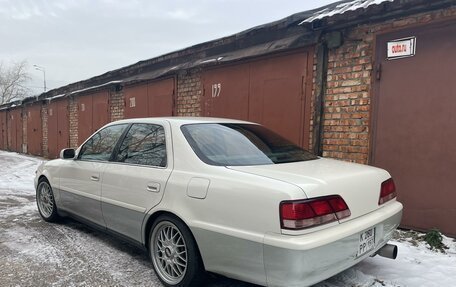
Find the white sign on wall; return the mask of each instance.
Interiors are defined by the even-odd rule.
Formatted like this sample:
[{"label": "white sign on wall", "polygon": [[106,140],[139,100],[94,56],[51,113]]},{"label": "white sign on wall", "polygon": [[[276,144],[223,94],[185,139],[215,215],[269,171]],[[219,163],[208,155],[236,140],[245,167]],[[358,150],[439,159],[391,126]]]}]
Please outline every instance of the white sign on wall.
[{"label": "white sign on wall", "polygon": [[393,40],[387,42],[387,60],[398,59],[407,57],[411,57],[415,55],[416,47],[416,37],[411,37]]},{"label": "white sign on wall", "polygon": [[221,83],[215,83],[217,84],[212,84],[212,98],[215,98],[220,96],[221,88]]},{"label": "white sign on wall", "polygon": [[131,97],[129,100],[129,107],[132,108],[136,106],[136,104],[135,97]]}]

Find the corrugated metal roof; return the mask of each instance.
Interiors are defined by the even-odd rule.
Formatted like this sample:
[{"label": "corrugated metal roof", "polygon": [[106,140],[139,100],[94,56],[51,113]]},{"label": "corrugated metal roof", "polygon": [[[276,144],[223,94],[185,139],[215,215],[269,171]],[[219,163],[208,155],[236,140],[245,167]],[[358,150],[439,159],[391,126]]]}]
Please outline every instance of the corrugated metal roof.
[{"label": "corrugated metal roof", "polygon": [[347,1],[339,4],[334,7],[327,7],[321,10],[316,11],[313,15],[309,17],[302,21],[299,25],[312,22],[316,20],[325,18],[344,13],[348,11],[354,11],[360,9],[365,9],[372,5],[378,5],[384,2],[392,2],[395,0],[354,0],[350,1]]}]

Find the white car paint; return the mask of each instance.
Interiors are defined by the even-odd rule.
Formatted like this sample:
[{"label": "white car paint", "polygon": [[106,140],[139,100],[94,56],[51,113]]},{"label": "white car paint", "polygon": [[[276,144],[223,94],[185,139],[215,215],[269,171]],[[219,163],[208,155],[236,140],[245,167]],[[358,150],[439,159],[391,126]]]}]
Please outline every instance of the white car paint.
[{"label": "white car paint", "polygon": [[[157,212],[169,212],[180,218],[190,229],[197,242],[206,270],[265,286],[300,286],[312,284],[325,279],[357,263],[385,245],[400,222],[403,206],[394,199],[381,206],[378,203],[381,182],[391,177],[386,171],[377,168],[326,159],[319,159],[301,162],[258,166],[212,166],[201,161],[188,143],[180,129],[182,125],[194,123],[248,123],[243,121],[205,118],[144,118],[118,121],[114,123],[152,123],[162,125],[166,133],[168,165],[164,168],[137,166],[109,162],[91,163],[100,166],[77,172],[73,170],[70,174],[59,174],[59,167],[67,165],[78,166],[78,160],[55,160],[44,164],[38,170],[36,180],[42,175],[49,177],[54,190],[57,206],[61,205],[61,191],[77,194],[92,201],[98,199],[104,206],[100,209],[101,217],[96,223],[146,245],[148,221]],[[349,207],[352,215],[345,219],[305,230],[296,231],[281,229],[279,211],[280,201],[318,197],[331,194],[341,195]],[[360,232],[376,227],[376,248],[356,259],[358,239]],[[106,203],[124,209],[118,216],[126,216],[130,220],[138,220],[139,228],[128,229],[128,219],[122,223],[125,228],[110,226],[109,222],[119,220],[114,218],[114,209],[107,218],[103,211]],[[100,192],[91,179],[93,171],[99,174]],[[151,183],[159,186],[159,192],[148,191]],[[89,214],[76,214],[89,220]]]}]

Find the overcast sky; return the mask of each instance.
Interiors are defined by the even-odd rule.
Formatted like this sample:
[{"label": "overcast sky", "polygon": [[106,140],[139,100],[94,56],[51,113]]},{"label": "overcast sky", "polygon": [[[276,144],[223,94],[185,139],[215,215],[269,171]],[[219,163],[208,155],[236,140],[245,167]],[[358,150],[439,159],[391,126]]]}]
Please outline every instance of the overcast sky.
[{"label": "overcast sky", "polygon": [[319,7],[336,1],[334,0],[149,0],[9,0],[0,0],[0,60],[7,64],[13,61],[27,60],[29,67],[29,72],[32,79],[30,85],[34,94],[42,92],[43,80],[43,73],[32,68],[34,64],[45,67],[48,90],[70,83],[92,77],[108,71],[196,44],[236,33],[249,28],[283,18],[295,13]]}]

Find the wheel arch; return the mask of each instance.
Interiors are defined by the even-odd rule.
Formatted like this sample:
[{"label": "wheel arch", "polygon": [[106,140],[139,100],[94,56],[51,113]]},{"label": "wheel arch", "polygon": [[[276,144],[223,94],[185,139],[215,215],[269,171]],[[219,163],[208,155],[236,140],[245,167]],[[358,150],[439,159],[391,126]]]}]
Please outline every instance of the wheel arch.
[{"label": "wheel arch", "polygon": [[40,175],[37,182],[39,183],[44,180],[48,182],[49,184],[49,180],[46,175],[42,174],[43,175]]},{"label": "wheel arch", "polygon": [[56,182],[56,178],[52,176],[48,169],[44,169],[38,174],[40,174],[37,181],[36,182],[37,185],[41,180],[45,179],[52,187],[58,187],[58,182]]},{"label": "wheel arch", "polygon": [[180,217],[174,213],[169,211],[164,210],[160,210],[153,213],[146,219],[147,221],[145,225],[143,235],[143,240],[145,248],[150,252],[149,248],[150,242],[150,237],[149,235],[151,231],[153,225],[157,218],[162,215],[167,215],[173,217],[178,220],[182,222],[189,230],[192,237],[196,245],[197,251],[202,264],[203,264],[203,268],[205,268],[203,257],[201,255],[200,249],[197,241],[191,229],[187,223]]}]

